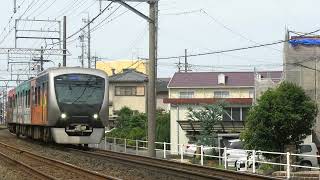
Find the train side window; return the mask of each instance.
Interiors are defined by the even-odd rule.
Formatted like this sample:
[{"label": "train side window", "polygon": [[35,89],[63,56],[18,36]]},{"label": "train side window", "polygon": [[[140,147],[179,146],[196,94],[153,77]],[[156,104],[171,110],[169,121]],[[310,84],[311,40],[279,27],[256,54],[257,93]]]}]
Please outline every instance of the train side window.
[{"label": "train side window", "polygon": [[32,99],[31,88],[29,91],[29,107],[31,107],[31,97]]},{"label": "train side window", "polygon": [[34,107],[35,104],[35,89],[36,88],[32,87],[32,94],[31,92],[32,99],[32,103]]},{"label": "train side window", "polygon": [[20,102],[20,92],[18,92],[17,95],[17,105],[19,108]]},{"label": "train side window", "polygon": [[28,103],[27,104],[29,108],[30,106],[30,88],[27,93],[28,95],[27,101]]},{"label": "train side window", "polygon": [[37,96],[38,89],[39,88],[35,87],[35,93],[34,91],[35,97],[35,103],[34,101],[35,106],[37,106],[37,102],[38,94]]},{"label": "train side window", "polygon": [[40,105],[41,95],[40,91],[41,93],[41,86],[39,86],[38,89],[38,105]]},{"label": "train side window", "polygon": [[24,98],[25,107],[29,107],[27,106],[28,104],[28,92],[27,94],[28,90],[25,91],[25,97],[24,95],[25,100]]},{"label": "train side window", "polygon": [[25,98],[26,100],[25,95],[26,95],[25,90],[23,90],[22,99],[22,104],[25,108],[26,103],[25,102]]},{"label": "train side window", "polygon": [[41,98],[42,96],[41,101],[41,105],[45,104],[44,103],[44,94],[45,88],[45,84],[43,81],[42,85],[42,89],[41,94],[42,94]]},{"label": "train side window", "polygon": [[27,90],[25,90],[24,93],[24,106],[27,107]]}]

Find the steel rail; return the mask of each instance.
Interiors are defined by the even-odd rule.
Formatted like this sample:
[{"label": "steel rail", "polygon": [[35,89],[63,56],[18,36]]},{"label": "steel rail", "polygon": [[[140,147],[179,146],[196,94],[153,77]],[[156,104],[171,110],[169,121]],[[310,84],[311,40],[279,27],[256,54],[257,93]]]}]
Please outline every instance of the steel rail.
[{"label": "steel rail", "polygon": [[234,171],[215,168],[201,166],[199,165],[189,164],[172,161],[136,155],[116,152],[111,151],[94,149],[94,151],[92,152],[76,149],[70,148],[74,151],[85,153],[88,155],[97,156],[103,157],[107,159],[112,159],[122,162],[120,163],[128,164],[136,166],[140,166],[147,169],[151,169],[160,173],[170,174],[184,178],[191,179],[203,180],[208,179],[235,179],[251,180],[274,179],[280,179],[278,178],[265,176],[256,174],[240,172],[236,172]]},{"label": "steel rail", "polygon": [[58,180],[58,179],[44,173],[43,173],[40,171],[22,162],[16,160],[5,154],[0,152],[0,156],[4,159],[8,160],[19,166],[19,168],[26,172],[26,173],[31,174],[35,176],[39,179],[40,179],[57,180]]},{"label": "steel rail", "polygon": [[[77,166],[67,163],[53,159],[39,155],[37,155],[28,151],[17,148],[6,144],[2,142],[0,142],[0,148],[5,148],[12,152],[19,154],[20,156],[24,156],[27,158],[29,158],[47,165],[54,166],[59,168],[65,171],[65,173],[72,173],[80,175],[84,178],[87,179],[119,179],[114,177],[101,174],[96,172],[81,168]],[[57,178],[52,178],[55,179]]]}]

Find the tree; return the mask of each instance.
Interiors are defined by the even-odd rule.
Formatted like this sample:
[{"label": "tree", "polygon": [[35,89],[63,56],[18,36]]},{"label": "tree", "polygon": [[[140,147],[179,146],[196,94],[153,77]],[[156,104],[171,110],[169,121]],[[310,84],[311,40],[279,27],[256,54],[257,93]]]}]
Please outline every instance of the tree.
[{"label": "tree", "polygon": [[170,142],[170,114],[166,112],[163,110],[157,110],[156,119],[156,140],[159,142]]},{"label": "tree", "polygon": [[214,104],[216,105],[206,105],[202,108],[199,110],[195,110],[191,108],[189,108],[188,116],[189,120],[196,121],[200,121],[200,126],[201,128],[200,135],[197,139],[199,144],[204,145],[212,146],[216,145],[217,139],[217,137],[215,131],[214,126],[217,122],[222,121],[222,116],[224,111],[223,106],[219,104]]},{"label": "tree", "polygon": [[[131,109],[127,107],[122,107],[117,113],[118,116],[116,125],[116,129],[109,133],[108,135],[109,137],[113,137],[131,139],[146,140],[147,134],[147,118],[146,113],[141,113],[137,111]],[[157,110],[156,119],[156,140],[159,142],[169,142],[170,140],[170,114],[168,113],[163,110]]]},{"label": "tree", "polygon": [[305,93],[302,88],[292,83],[287,82],[283,82],[275,89],[269,89],[261,96],[256,105],[251,108],[247,117],[245,125],[245,131],[241,134],[241,138],[244,139],[245,147],[249,149],[256,149],[268,151],[279,151],[284,152],[284,145],[298,145],[306,136],[311,134],[317,112],[317,107],[314,101],[311,100]]}]

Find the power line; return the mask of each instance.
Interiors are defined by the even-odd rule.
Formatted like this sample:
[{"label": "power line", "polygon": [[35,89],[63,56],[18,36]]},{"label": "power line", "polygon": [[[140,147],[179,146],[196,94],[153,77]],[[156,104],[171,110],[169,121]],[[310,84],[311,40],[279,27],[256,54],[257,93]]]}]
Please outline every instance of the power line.
[{"label": "power line", "polygon": [[106,7],[97,15],[92,19],[84,26],[77,31],[72,34],[66,38],[68,39],[72,37],[83,30],[84,29],[95,20],[108,9],[113,2],[111,2],[106,6],[108,7]]},{"label": "power line", "polygon": [[[72,3],[70,3],[70,4],[65,6],[65,8],[61,9],[63,10],[58,11],[57,15],[58,14],[59,15],[54,18],[57,19],[57,18],[62,16],[70,9],[80,0],[76,0]],[[62,13],[58,13],[60,12]]]},{"label": "power line", "polygon": [[[10,24],[13,19],[14,16],[17,12],[18,11],[14,12],[12,16],[10,18],[8,22],[3,31],[1,32],[0,37],[4,34],[2,33],[6,33],[4,32],[8,29],[8,32],[0,42],[0,44],[2,44],[6,38],[7,38],[14,28],[14,25],[11,29],[10,26]],[[22,0],[24,1],[19,5],[18,4],[17,10],[19,10],[26,0]],[[8,28],[5,28],[7,27],[8,25]]]},{"label": "power line", "polygon": [[37,17],[41,15],[43,14],[41,13],[43,13],[49,9],[57,0],[54,0],[53,2],[42,11],[35,16]]},{"label": "power line", "polygon": [[[255,41],[250,39],[242,34],[238,32],[237,32],[231,28],[224,24],[219,21],[215,18],[209,14],[203,9],[201,9],[200,12],[204,14],[216,23],[223,27],[223,28],[236,35],[244,39],[257,45],[259,45],[261,44]],[[282,51],[279,50],[274,48],[268,47],[267,48],[280,52]]]},{"label": "power line", "polygon": [[[44,0],[39,6],[30,13],[27,17],[29,17],[33,14],[39,10],[40,10],[41,7],[48,2],[48,0]],[[39,2],[41,1],[36,1]],[[34,5],[34,7],[35,7],[35,6]],[[31,9],[32,9],[32,8],[31,7]]]},{"label": "power line", "polygon": [[[256,48],[269,46],[279,44],[286,42],[287,42],[291,39],[287,40],[279,40],[274,42],[263,44],[256,45],[239,48],[230,49],[224,50],[215,51],[200,53],[195,54],[191,54],[187,55],[187,57],[191,57],[202,56],[216,54],[230,52],[238,51],[243,50],[252,49]],[[176,59],[185,57],[185,55],[179,55],[181,56],[177,56],[161,57],[157,59],[159,60],[172,59]],[[301,37],[318,32],[320,31],[320,29],[317,29],[317,30],[307,33],[306,33],[303,35],[297,37]]]},{"label": "power line", "polygon": [[[118,7],[113,11],[105,18],[95,26],[93,27],[91,32],[93,32],[105,25],[106,24],[100,25],[107,20],[109,17],[110,19],[110,16],[114,14],[122,5],[120,5],[122,4],[118,5]],[[127,11],[129,11],[128,9]]]},{"label": "power line", "polygon": [[[98,26],[98,25],[94,27],[93,28],[92,32],[93,32],[99,29],[106,24],[110,23],[111,22],[125,14],[131,10],[125,10],[125,11],[114,17],[108,21],[107,21],[104,23],[99,27]],[[143,2],[139,3],[138,4],[133,7],[135,7],[139,6],[139,5]],[[119,8],[122,6],[117,7]]]}]

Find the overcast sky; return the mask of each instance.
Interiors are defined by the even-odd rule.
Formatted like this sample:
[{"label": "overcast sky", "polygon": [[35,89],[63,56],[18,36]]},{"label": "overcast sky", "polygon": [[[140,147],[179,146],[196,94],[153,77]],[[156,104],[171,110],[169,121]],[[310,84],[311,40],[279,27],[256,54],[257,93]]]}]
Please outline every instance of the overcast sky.
[{"label": "overcast sky", "polygon": [[[297,32],[310,32],[319,28],[319,18],[318,7],[320,7],[320,1],[313,0],[205,0],[159,0],[159,44],[158,57],[178,56],[184,54],[184,49],[188,49],[188,54],[193,54],[244,47],[262,43],[267,43],[284,39],[285,27]],[[105,60],[126,59],[135,60],[139,57],[148,57],[148,25],[146,21],[123,7],[118,8],[119,4],[113,3],[107,11],[94,21],[90,27],[94,27],[107,18],[92,34],[92,42],[91,53]],[[259,70],[282,70],[282,44],[276,46],[257,48],[248,50],[196,57],[191,57],[187,60],[191,65],[190,70],[195,71],[251,71],[255,67]],[[82,18],[86,17],[88,12],[92,19],[99,13],[99,4],[97,0],[17,0],[18,8],[12,19],[18,18],[25,12],[22,18],[53,19],[62,20],[62,15],[67,15],[67,37],[83,26]],[[5,0],[0,8],[0,42],[8,33],[8,22],[13,13],[13,0]],[[158,60],[158,77],[164,77],[172,76],[177,70],[178,59]],[[73,40],[67,46],[71,54],[68,58],[68,66],[79,66],[80,44],[78,39],[79,33],[67,41]],[[14,47],[14,31],[12,31],[0,45],[0,47]],[[19,40],[18,47],[29,47],[38,48],[45,43],[24,41]],[[129,3],[144,13],[148,15],[148,5],[144,3]],[[22,29],[35,28],[43,26],[48,29],[49,25],[42,25],[34,23],[20,24]],[[62,57],[47,57],[55,61],[56,66],[61,61]],[[105,0],[102,4],[102,9],[110,3]],[[6,65],[5,55],[1,57],[2,64]],[[53,63],[46,63],[46,68],[55,64]],[[14,21],[10,22],[10,27],[14,27]],[[1,70],[6,69],[6,66],[2,66]],[[4,73],[0,78],[5,77]],[[6,31],[2,32],[5,27]]]}]

